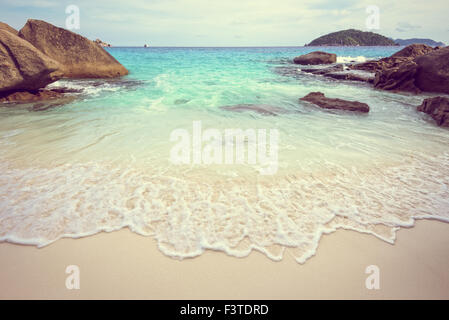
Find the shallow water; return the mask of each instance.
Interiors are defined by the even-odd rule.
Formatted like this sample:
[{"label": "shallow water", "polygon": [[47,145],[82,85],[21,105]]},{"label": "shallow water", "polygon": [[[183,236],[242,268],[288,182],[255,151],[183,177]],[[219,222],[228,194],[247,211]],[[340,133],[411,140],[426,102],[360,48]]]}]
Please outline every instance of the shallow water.
[{"label": "shallow water", "polygon": [[[416,96],[377,91],[366,84],[338,81],[299,72],[290,62],[293,57],[311,50],[305,48],[110,48],[110,52],[130,70],[130,75],[120,80],[64,80],[52,85],[84,89],[75,101],[62,107],[33,112],[32,106],[0,106],[0,240],[42,246],[64,237],[77,237],[128,227],[137,233],[155,238],[162,252],[173,257],[194,257],[209,249],[220,250],[235,256],[245,256],[255,249],[276,260],[282,259],[286,249],[301,263],[314,254],[321,234],[343,228],[371,233],[386,241],[394,242],[397,227],[413,225],[414,218],[431,218],[449,221],[449,130],[437,127],[427,115],[416,112],[416,108],[427,95]],[[192,133],[194,121],[201,121],[202,129],[214,128],[222,132],[229,128],[279,130],[278,171],[273,175],[260,175],[260,164],[173,165],[169,159],[174,142],[170,142],[170,133],[180,128]],[[312,91],[321,91],[328,96],[369,103],[371,110],[368,115],[322,110],[297,100]],[[385,47],[319,48],[337,54],[341,63],[389,56],[400,48]],[[234,112],[225,107],[242,105],[270,108],[277,114],[244,111]]]}]

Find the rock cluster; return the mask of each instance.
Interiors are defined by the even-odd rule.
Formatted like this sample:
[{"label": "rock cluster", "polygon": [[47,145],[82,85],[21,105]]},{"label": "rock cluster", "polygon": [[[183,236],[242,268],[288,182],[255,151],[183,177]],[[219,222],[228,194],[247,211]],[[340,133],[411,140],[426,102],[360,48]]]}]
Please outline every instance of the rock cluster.
[{"label": "rock cluster", "polygon": [[425,99],[421,105],[417,107],[417,110],[428,114],[434,119],[439,126],[449,127],[449,98],[443,97],[434,97],[432,98]]},{"label": "rock cluster", "polygon": [[328,53],[319,51],[315,51],[307,54],[296,57],[293,60],[295,64],[308,65],[312,65],[329,64],[336,63],[336,54]]},{"label": "rock cluster", "polygon": [[306,101],[325,109],[335,109],[340,110],[361,112],[366,113],[370,110],[369,106],[365,103],[360,102],[356,101],[351,101],[339,99],[331,98],[327,98],[323,93],[319,92],[312,92],[299,100]]},{"label": "rock cluster", "polygon": [[56,98],[56,92],[41,90],[49,84],[63,78],[112,78],[127,75],[128,71],[115,59],[98,44],[70,31],[54,26],[44,21],[30,19],[21,30],[17,31],[4,23],[0,23],[0,101],[17,102],[44,100]]}]

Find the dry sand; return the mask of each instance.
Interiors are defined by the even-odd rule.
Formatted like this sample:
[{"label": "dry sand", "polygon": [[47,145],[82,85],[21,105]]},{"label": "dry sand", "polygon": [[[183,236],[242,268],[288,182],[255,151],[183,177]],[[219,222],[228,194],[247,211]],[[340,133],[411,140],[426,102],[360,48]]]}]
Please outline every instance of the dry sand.
[{"label": "dry sand", "polygon": [[[344,230],[323,237],[316,255],[302,265],[298,264],[287,254],[282,262],[274,262],[257,252],[253,252],[249,257],[241,259],[230,257],[222,253],[209,251],[197,258],[180,261],[165,257],[157,248],[154,240],[134,234],[127,230],[102,234],[80,239],[64,239],[42,249],[5,243],[0,244],[0,299],[19,298],[32,299],[41,298],[76,299],[80,298],[171,299],[336,299],[358,298],[363,299],[395,298],[449,299],[449,224],[436,221],[417,221],[416,226],[410,229],[402,229],[398,232],[396,244],[391,245],[372,236]],[[66,290],[66,265],[79,265],[81,273],[81,290]],[[365,286],[365,267],[375,264],[380,267],[380,290],[368,290]]]}]

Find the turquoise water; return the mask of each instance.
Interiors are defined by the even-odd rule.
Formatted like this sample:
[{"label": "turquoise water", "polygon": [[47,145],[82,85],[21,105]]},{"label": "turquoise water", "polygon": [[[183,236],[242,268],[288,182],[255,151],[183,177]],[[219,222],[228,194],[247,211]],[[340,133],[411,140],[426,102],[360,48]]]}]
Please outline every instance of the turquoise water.
[{"label": "turquoise water", "polygon": [[[282,259],[286,250],[301,263],[314,254],[322,233],[344,228],[370,233],[392,243],[398,226],[412,226],[415,218],[434,218],[447,221],[449,217],[449,177],[448,130],[436,126],[428,116],[417,112],[416,108],[427,95],[407,95],[373,90],[369,84],[338,81],[304,73],[291,63],[293,57],[317,48],[294,48],[112,48],[108,51],[130,71],[129,76],[114,80],[62,80],[50,86],[80,89],[72,103],[39,111],[31,105],[0,105],[0,240],[37,245],[46,245],[62,237],[78,237],[127,227],[139,234],[153,237],[164,254],[177,258],[194,257],[208,249],[219,250],[235,256],[245,256],[258,249],[274,260]],[[223,132],[228,128],[275,130],[279,132],[277,171],[272,175],[261,175],[261,164],[194,164],[174,165],[170,160],[170,153],[175,143],[169,139],[174,130],[181,129],[193,135],[193,123],[201,121],[202,128]],[[364,115],[322,110],[298,99],[313,91],[320,91],[331,97],[360,101],[370,104],[370,113]],[[343,47],[318,49],[338,54],[338,64],[390,56],[400,47]],[[232,107],[276,109],[276,115],[261,114],[250,110],[235,112]]]}]

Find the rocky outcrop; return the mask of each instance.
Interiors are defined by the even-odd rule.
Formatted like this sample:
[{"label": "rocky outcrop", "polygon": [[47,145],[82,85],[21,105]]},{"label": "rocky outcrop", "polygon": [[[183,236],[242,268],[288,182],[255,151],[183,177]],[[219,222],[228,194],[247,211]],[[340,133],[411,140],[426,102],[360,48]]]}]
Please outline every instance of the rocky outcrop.
[{"label": "rocky outcrop", "polygon": [[417,107],[417,110],[428,114],[434,119],[439,126],[449,127],[449,98],[443,97],[435,97],[431,98],[425,99],[421,105]]},{"label": "rocky outcrop", "polygon": [[365,113],[369,112],[370,108],[367,104],[356,101],[350,101],[339,99],[327,98],[323,93],[319,92],[312,92],[299,100],[306,101],[316,105],[322,108],[329,109],[334,109],[350,111],[361,112]]},{"label": "rocky outcrop", "polygon": [[375,88],[384,90],[403,91],[418,93],[421,91],[415,84],[415,76],[418,70],[418,66],[415,62],[411,61],[406,61],[395,67],[390,68],[386,68],[381,71],[376,73],[375,78],[373,83]]},{"label": "rocky outcrop", "polygon": [[403,57],[413,59],[419,56],[421,56],[429,53],[434,51],[435,50],[433,47],[423,44],[413,44],[406,47],[392,55],[391,58],[399,58]]},{"label": "rocky outcrop", "polygon": [[103,47],[111,47],[111,44],[106,43],[99,39],[95,39],[97,40],[94,40],[94,44],[95,43],[100,46]]},{"label": "rocky outcrop", "polygon": [[122,76],[128,74],[128,71],[115,59],[101,47],[94,42],[82,36],[67,30],[52,25],[44,21],[29,19],[26,24],[19,32],[19,36],[29,42],[46,55],[60,63],[65,77],[70,78],[110,78]]},{"label": "rocky outcrop", "polygon": [[328,53],[319,51],[315,51],[307,54],[296,57],[293,60],[295,64],[308,65],[312,65],[329,64],[336,63],[336,54]]},{"label": "rocky outcrop", "polygon": [[351,66],[350,68],[354,70],[365,70],[377,73],[373,82],[375,88],[385,90],[402,91],[416,93],[423,92],[430,92],[449,93],[449,47],[443,48],[433,48],[423,44],[413,44],[401,50],[390,57]]},{"label": "rocky outcrop", "polygon": [[[304,72],[309,73],[315,75],[322,75],[322,76],[338,80],[355,81],[365,82],[372,83],[374,80],[374,73],[361,70],[353,70],[346,67],[342,64],[339,64],[328,67],[319,67],[313,66],[299,69],[300,72]],[[298,71],[298,68],[293,70],[288,70],[288,72],[282,72],[285,73],[294,73]]]},{"label": "rocky outcrop", "polygon": [[365,72],[366,71],[352,70],[345,70],[343,71],[331,72],[323,74],[323,76],[330,78],[332,78],[338,80],[357,81],[362,82],[373,83],[373,82],[375,78],[373,73]]},{"label": "rocky outcrop", "polygon": [[15,35],[18,35],[18,31],[13,28],[7,24],[2,22],[0,22],[0,30],[4,30],[9,32]]},{"label": "rocky outcrop", "polygon": [[0,94],[0,102],[23,103],[27,103],[39,101],[45,101],[64,97],[63,96],[63,93],[57,91],[49,90],[38,90],[34,92],[28,91],[18,91],[11,93],[4,94]]},{"label": "rocky outcrop", "polygon": [[8,92],[29,90],[31,91],[43,88],[47,85],[59,79],[63,75],[60,71],[60,65],[55,61],[47,57],[28,42],[9,32],[0,29],[0,92]]},{"label": "rocky outcrop", "polygon": [[360,70],[372,72],[379,72],[383,70],[399,67],[402,63],[411,61],[420,56],[427,54],[436,50],[436,49],[426,45],[422,44],[413,44],[402,49],[391,56],[383,58],[379,60],[374,60],[350,66],[351,69],[356,70]]},{"label": "rocky outcrop", "polygon": [[417,65],[418,69],[415,75],[415,84],[420,90],[428,92],[449,93],[449,47],[445,47],[422,56],[417,57],[414,61]]}]

